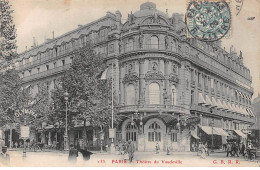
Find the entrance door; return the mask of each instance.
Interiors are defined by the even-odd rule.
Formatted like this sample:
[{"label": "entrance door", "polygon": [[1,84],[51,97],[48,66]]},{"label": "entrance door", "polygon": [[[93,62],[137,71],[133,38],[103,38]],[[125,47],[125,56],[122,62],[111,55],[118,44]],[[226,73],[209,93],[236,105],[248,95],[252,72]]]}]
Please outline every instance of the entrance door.
[{"label": "entrance door", "polygon": [[163,130],[157,122],[153,122],[155,123],[150,124],[147,130],[147,136],[148,140],[147,140],[148,142],[146,146],[146,149],[152,151],[156,150],[155,149],[156,143],[158,142],[161,152],[163,149]]},{"label": "entrance door", "polygon": [[132,140],[132,141],[134,144],[137,150],[138,145],[137,144],[137,140],[138,130],[136,124],[132,122],[132,124],[130,121],[126,127],[126,141]]}]

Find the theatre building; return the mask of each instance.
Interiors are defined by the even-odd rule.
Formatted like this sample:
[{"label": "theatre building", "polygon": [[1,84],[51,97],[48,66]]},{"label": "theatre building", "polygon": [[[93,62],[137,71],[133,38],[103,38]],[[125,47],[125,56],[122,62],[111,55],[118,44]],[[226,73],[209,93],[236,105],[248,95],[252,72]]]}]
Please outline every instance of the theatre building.
[{"label": "theatre building", "polygon": [[[210,43],[203,42],[187,37],[183,15],[175,13],[170,16],[167,12],[163,12],[156,9],[156,4],[149,2],[140,5],[140,10],[130,13],[126,22],[121,23],[121,13],[117,10],[115,14],[108,12],[104,17],[78,28],[59,37],[49,40],[43,44],[21,53],[15,64],[26,86],[31,85],[33,93],[37,93],[37,84],[45,83],[49,90],[53,89],[55,82],[64,71],[69,68],[75,52],[84,47],[87,41],[93,42],[96,53],[104,57],[109,68],[108,75],[113,75],[115,95],[118,100],[119,110],[118,114],[122,117],[122,122],[117,125],[115,142],[133,140],[138,151],[154,151],[157,142],[163,151],[168,147],[174,151],[190,151],[191,143],[201,141],[211,145],[212,135],[215,142],[213,143],[216,148],[230,140],[245,141],[246,135],[241,130],[246,129],[254,124],[254,115],[251,109],[251,98],[253,94],[252,81],[249,69],[244,66],[242,51],[238,55],[234,47],[227,51],[221,48],[221,41]],[[99,145],[99,137],[96,129],[89,127],[90,141],[93,145]],[[82,125],[79,124],[74,132],[70,132],[72,142],[82,138]],[[47,144],[52,143],[52,127],[45,126],[45,135],[48,140]],[[113,70],[110,69],[113,62]]]}]

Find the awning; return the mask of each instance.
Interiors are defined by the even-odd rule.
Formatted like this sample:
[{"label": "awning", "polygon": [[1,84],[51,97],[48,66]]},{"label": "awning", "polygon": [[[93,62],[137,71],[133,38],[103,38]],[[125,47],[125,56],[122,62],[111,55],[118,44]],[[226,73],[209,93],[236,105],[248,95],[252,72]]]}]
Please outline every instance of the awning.
[{"label": "awning", "polygon": [[224,107],[227,111],[231,111],[231,108],[230,110],[226,103],[227,102],[223,101],[223,105]]},{"label": "awning", "polygon": [[250,100],[250,98],[247,94],[246,97],[246,98]]},{"label": "awning", "polygon": [[235,105],[237,112],[238,113],[242,114],[240,109],[238,105]]},{"label": "awning", "polygon": [[255,116],[255,115],[251,109],[248,109],[250,113],[251,113],[254,118]]},{"label": "awning", "polygon": [[213,105],[209,97],[208,96],[207,94],[206,97],[206,104],[205,105],[213,106],[211,105]]},{"label": "awning", "polygon": [[217,102],[219,106],[220,106],[222,110],[226,110],[222,104],[220,100],[221,99],[217,99]]},{"label": "awning", "polygon": [[[212,135],[212,127],[206,126],[199,126],[206,134],[211,135]],[[213,126],[213,134],[215,135],[219,135],[216,130],[215,131]]]},{"label": "awning", "polygon": [[243,107],[243,110],[246,115],[250,116],[251,115],[247,112],[245,107]]},{"label": "awning", "polygon": [[237,133],[236,134],[243,138],[247,138],[247,135],[242,132],[241,130],[233,130]]},{"label": "awning", "polygon": [[214,130],[218,132],[217,133],[221,136],[228,136],[230,135],[221,128],[218,128],[214,127]]},{"label": "awning", "polygon": [[201,139],[195,134],[191,134],[191,136],[192,136],[196,139]]},{"label": "awning", "polygon": [[231,105],[234,111],[237,112],[238,112],[237,109],[233,103]]},{"label": "awning", "polygon": [[213,96],[212,99],[212,106],[214,107],[221,108],[218,104],[215,98]]},{"label": "awning", "polygon": [[229,102],[227,102],[227,105],[233,113],[234,112],[236,111],[234,109]]},{"label": "awning", "polygon": [[205,101],[203,96],[202,93],[199,93],[199,99],[198,103],[201,104],[206,104],[206,101]]}]

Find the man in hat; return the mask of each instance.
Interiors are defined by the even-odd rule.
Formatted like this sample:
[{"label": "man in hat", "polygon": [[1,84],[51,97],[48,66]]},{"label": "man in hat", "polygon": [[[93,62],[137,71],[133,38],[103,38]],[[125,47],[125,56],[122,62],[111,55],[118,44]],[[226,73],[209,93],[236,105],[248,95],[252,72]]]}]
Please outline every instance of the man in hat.
[{"label": "man in hat", "polygon": [[10,161],[10,157],[8,153],[7,152],[7,146],[3,146],[2,149],[2,153],[0,155],[0,160],[3,164],[8,165]]}]

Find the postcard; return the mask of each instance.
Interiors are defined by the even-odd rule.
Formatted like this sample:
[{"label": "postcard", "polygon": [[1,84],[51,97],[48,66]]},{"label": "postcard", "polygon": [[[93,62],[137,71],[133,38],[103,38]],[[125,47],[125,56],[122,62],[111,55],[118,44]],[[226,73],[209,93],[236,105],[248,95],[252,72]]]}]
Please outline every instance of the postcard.
[{"label": "postcard", "polygon": [[259,167],[260,154],[260,0],[103,0],[96,1],[84,0],[0,0],[0,167],[7,167],[215,167]]}]

